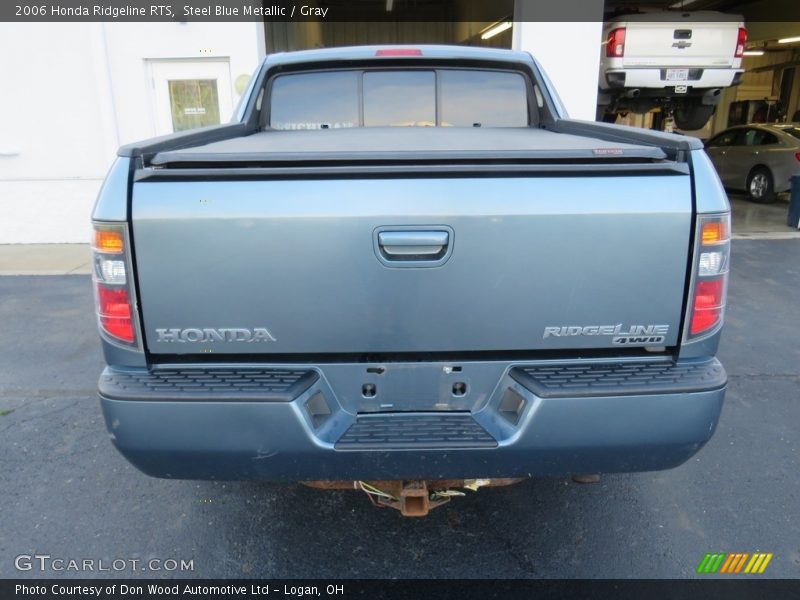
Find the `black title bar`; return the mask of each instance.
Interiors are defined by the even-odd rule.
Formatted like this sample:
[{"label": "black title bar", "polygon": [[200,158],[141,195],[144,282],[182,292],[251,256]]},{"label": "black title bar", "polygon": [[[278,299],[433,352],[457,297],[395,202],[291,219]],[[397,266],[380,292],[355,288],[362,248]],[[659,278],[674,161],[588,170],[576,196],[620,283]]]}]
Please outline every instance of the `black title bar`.
[{"label": "black title bar", "polygon": [[519,598],[540,600],[577,598],[583,600],[653,600],[664,599],[740,600],[759,599],[780,600],[799,597],[800,593],[800,580],[740,579],[709,578],[690,580],[353,580],[222,580],[199,579],[191,580],[70,579],[0,580],[0,598],[7,600],[82,600],[86,599],[111,600],[174,600],[178,599],[227,600],[281,600],[313,598],[381,600],[385,599],[486,600],[511,600]]},{"label": "black title bar", "polygon": [[[622,8],[630,9],[631,4],[594,0],[570,0],[559,2],[548,0],[517,0],[500,4],[488,1],[460,0],[336,0],[180,0],[174,1],[138,0],[4,0],[0,4],[0,21],[13,22],[116,22],[260,21],[283,22],[323,21],[400,22],[420,21],[439,22],[495,22],[514,19],[515,11],[518,20],[549,22],[598,21]],[[771,22],[800,21],[800,2],[776,0],[771,4],[759,3],[757,13],[747,15],[749,21]]]}]

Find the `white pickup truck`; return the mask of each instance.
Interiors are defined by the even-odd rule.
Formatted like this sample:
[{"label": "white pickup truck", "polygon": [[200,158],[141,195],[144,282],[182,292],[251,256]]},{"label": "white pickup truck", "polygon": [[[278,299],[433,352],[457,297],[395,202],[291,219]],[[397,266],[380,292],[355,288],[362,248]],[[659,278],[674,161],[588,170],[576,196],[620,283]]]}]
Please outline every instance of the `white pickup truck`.
[{"label": "white pickup truck", "polygon": [[658,106],[671,111],[679,128],[690,130],[703,128],[721,99],[721,89],[739,84],[743,71],[741,64],[747,36],[741,16],[708,11],[688,12],[668,12],[627,15],[607,22],[604,26],[600,68],[598,104],[598,120],[612,120],[617,112],[645,113]]}]

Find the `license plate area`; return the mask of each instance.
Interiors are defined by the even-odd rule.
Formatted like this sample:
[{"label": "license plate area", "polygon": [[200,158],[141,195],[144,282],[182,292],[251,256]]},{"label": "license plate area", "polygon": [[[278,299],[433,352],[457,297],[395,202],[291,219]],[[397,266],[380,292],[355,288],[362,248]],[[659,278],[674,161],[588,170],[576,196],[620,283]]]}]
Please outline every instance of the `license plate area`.
[{"label": "license plate area", "polygon": [[671,68],[666,70],[666,81],[687,81],[689,77],[689,68]]}]

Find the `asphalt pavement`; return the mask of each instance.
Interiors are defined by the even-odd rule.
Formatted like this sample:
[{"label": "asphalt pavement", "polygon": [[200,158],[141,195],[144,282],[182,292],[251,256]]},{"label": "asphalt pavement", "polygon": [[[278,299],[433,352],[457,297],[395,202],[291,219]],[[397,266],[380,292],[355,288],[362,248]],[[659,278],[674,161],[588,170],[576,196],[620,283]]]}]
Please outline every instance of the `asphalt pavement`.
[{"label": "asphalt pavement", "polygon": [[[157,480],[147,477],[128,464],[110,444],[94,390],[103,362],[97,338],[89,276],[0,276],[0,496],[0,577],[60,576],[329,578],[333,577],[500,578],[533,577],[629,578],[695,577],[695,569],[707,552],[774,552],[764,577],[800,578],[800,344],[800,240],[734,240],[727,326],[719,355],[731,378],[717,434],[697,456],[677,469],[663,472],[604,476],[599,484],[580,485],[566,479],[537,479],[506,488],[483,490],[436,510],[425,519],[405,519],[393,510],[375,508],[357,491],[318,491],[298,485]],[[93,560],[95,569],[121,559],[128,562],[122,571],[91,572],[54,569],[17,571],[14,560],[21,555],[50,555],[50,559]],[[169,571],[170,560],[192,561],[192,571]]]}]

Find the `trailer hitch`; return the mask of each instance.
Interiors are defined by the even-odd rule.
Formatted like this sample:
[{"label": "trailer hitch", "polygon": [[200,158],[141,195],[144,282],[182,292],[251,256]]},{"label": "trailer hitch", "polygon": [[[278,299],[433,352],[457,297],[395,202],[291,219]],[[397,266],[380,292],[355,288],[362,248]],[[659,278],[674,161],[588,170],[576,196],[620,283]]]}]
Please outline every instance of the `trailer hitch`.
[{"label": "trailer hitch", "polygon": [[483,487],[494,487],[510,485],[521,481],[525,478],[500,478],[494,479],[429,480],[359,481],[309,481],[302,484],[319,489],[355,489],[363,491],[375,506],[398,510],[404,517],[425,517],[432,510],[450,502],[451,498],[467,495],[463,490],[476,491]]}]

